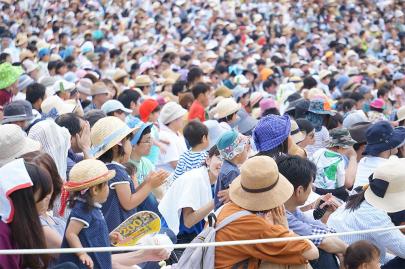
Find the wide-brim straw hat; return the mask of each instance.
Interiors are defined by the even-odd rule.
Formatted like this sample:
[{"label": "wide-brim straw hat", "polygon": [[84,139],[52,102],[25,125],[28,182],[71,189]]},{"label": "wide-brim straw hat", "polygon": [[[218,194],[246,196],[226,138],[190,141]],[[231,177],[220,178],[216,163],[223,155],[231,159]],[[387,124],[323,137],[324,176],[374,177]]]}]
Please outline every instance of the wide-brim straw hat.
[{"label": "wide-brim straw hat", "polygon": [[370,176],[370,182],[369,186],[365,192],[365,198],[368,203],[375,207],[383,210],[389,213],[399,212],[405,210],[405,170],[402,168],[405,167],[405,159],[401,158],[390,158],[376,169],[372,176]]},{"label": "wide-brim straw hat", "polygon": [[397,112],[397,122],[399,122],[403,120],[405,120],[405,106],[403,106],[399,108]]},{"label": "wide-brim straw hat", "polygon": [[115,170],[109,170],[104,163],[98,160],[91,159],[87,159],[80,162],[73,166],[69,174],[69,181],[64,184],[64,189],[71,192],[74,191],[79,191],[84,190],[91,187],[96,186],[113,178],[114,178],[116,173]]},{"label": "wide-brim straw hat", "polygon": [[295,144],[296,144],[303,141],[305,139],[306,135],[302,132],[301,132],[297,123],[293,120],[291,120],[291,127],[290,134]]},{"label": "wide-brim straw hat", "polygon": [[233,114],[234,113],[236,113],[241,108],[241,104],[234,102],[236,101],[232,98],[225,98],[218,103],[215,109],[216,109],[216,112],[214,116],[215,119],[221,119]]},{"label": "wide-brim straw hat", "polygon": [[98,158],[114,146],[118,144],[127,136],[131,133],[137,130],[139,128],[131,128],[118,118],[113,116],[107,116],[97,121],[91,129],[91,140],[92,144],[91,153],[94,158]]},{"label": "wide-brim straw hat", "polygon": [[[243,208],[250,211],[263,211],[272,209],[282,205],[292,196],[294,189],[292,185],[278,170],[277,165],[271,157],[265,156],[256,156],[247,160],[241,167],[241,174],[230,184],[229,193],[231,201]],[[257,168],[261,166],[261,170]]]}]

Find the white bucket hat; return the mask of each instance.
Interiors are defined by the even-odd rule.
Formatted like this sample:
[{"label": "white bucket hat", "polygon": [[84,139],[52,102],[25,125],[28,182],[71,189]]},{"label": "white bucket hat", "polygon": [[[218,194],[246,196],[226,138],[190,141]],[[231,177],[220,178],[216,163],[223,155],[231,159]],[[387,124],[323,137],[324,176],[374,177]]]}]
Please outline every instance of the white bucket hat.
[{"label": "white bucket hat", "polygon": [[174,102],[169,102],[163,106],[159,117],[159,122],[166,125],[173,121],[182,117],[188,112],[178,104]]},{"label": "white bucket hat", "polygon": [[372,176],[370,176],[370,182],[369,186],[365,192],[365,197],[366,201],[375,207],[383,210],[389,213],[393,213],[405,210],[405,170],[401,168],[405,167],[405,158],[390,158],[376,169]]},{"label": "white bucket hat", "polygon": [[5,124],[0,126],[0,167],[20,156],[26,153],[35,151],[40,150],[41,146],[39,142],[29,138],[20,127],[14,124]]},{"label": "white bucket hat", "polygon": [[214,116],[215,119],[221,119],[226,117],[232,114],[238,112],[241,107],[241,106],[238,102],[237,104],[233,98],[225,98],[218,103],[215,109],[216,112]]}]

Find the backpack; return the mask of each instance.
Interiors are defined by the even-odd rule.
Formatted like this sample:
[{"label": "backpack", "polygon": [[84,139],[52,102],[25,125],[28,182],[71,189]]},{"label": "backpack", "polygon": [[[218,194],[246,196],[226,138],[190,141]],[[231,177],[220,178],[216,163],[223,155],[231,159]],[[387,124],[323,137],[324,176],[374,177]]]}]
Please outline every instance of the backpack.
[{"label": "backpack", "polygon": [[[211,269],[215,268],[215,247],[201,247],[195,248],[187,247],[183,253],[178,263],[171,266],[172,269]],[[215,214],[211,213],[208,217],[208,221],[209,225],[199,234],[193,239],[191,243],[202,243],[215,242],[216,232],[224,227],[230,223],[244,216],[252,214],[249,211],[243,210],[235,213],[227,217],[217,225],[213,224],[216,222],[216,218]]]}]

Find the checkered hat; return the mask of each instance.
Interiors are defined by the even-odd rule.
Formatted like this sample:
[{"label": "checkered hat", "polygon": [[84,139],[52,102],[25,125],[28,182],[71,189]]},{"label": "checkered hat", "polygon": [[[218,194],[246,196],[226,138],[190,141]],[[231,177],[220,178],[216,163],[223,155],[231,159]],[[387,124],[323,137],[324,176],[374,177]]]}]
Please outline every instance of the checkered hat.
[{"label": "checkered hat", "polygon": [[288,115],[279,116],[277,115],[268,115],[260,120],[257,125],[253,132],[253,137],[255,145],[258,151],[262,152],[271,150],[279,145],[289,136],[291,127],[290,119]]}]

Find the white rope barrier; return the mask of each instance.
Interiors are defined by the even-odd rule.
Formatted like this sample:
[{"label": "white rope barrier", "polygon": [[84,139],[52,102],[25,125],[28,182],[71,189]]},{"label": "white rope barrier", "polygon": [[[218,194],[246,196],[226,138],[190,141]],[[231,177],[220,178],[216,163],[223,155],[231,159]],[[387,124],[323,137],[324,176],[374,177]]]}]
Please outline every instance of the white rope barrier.
[{"label": "white rope barrier", "polygon": [[142,245],[126,247],[102,247],[80,248],[69,248],[47,249],[18,249],[0,250],[0,255],[10,255],[33,254],[51,254],[68,253],[91,252],[116,252],[131,251],[169,248],[175,248],[175,249],[191,247],[193,248],[202,247],[212,247],[210,246],[218,247],[240,245],[245,245],[269,243],[274,243],[292,241],[296,241],[306,239],[312,239],[332,237],[337,237],[354,235],[371,233],[375,233],[399,229],[405,229],[405,225],[398,226],[382,228],[378,228],[359,231],[344,232],[338,233],[333,233],[318,235],[302,236],[279,238],[258,239],[250,240],[227,241],[221,242],[195,243],[168,245]]}]

